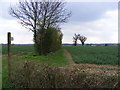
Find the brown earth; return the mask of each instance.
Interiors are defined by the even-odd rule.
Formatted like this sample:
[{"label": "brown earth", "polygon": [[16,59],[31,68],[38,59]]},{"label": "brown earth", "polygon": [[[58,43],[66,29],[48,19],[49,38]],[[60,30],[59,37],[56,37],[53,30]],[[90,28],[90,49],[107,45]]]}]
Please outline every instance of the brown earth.
[{"label": "brown earth", "polygon": [[75,64],[73,60],[72,61],[72,57],[70,53],[65,49],[64,50],[64,57],[65,55],[68,61],[69,66],[70,65]]},{"label": "brown earth", "polygon": [[64,69],[72,70],[76,69],[80,71],[91,73],[104,74],[109,76],[114,75],[118,75],[118,73],[120,70],[120,66],[105,65],[101,65],[91,64],[77,64],[72,60],[72,56],[65,48],[64,52],[64,56],[65,55],[68,61],[68,65],[64,67],[60,67],[61,69],[65,68]]}]

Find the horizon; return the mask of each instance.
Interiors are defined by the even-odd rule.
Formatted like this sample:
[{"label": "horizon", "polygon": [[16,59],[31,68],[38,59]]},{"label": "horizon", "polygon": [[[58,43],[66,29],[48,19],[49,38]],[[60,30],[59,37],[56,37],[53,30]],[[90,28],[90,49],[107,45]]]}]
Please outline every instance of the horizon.
[{"label": "horizon", "polygon": [[[88,44],[120,44],[120,43],[85,43],[85,45]],[[22,43],[10,43],[13,44],[21,44],[22,46]],[[35,44],[33,43],[25,43],[26,45],[29,44],[27,45],[31,44]],[[61,43],[64,44],[75,44],[73,43]],[[0,45],[3,44],[7,45],[7,43],[1,43]],[[81,43],[77,43],[77,45],[81,45]],[[23,45],[24,45],[24,44],[23,43]]]}]

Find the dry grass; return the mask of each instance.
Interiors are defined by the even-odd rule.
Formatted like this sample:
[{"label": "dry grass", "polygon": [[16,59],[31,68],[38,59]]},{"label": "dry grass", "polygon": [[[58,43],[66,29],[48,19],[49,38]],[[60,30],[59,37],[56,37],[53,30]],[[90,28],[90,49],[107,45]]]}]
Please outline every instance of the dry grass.
[{"label": "dry grass", "polygon": [[[112,75],[107,75],[100,71],[98,71],[102,73],[95,72],[97,73],[90,73],[88,69],[85,70],[85,66],[83,67],[74,66],[70,68],[70,67],[61,68],[57,67],[52,67],[49,65],[45,65],[35,62],[37,63],[30,61],[24,61],[26,62],[21,62],[21,65],[19,62],[19,66],[21,67],[14,68],[13,72],[12,73],[12,85],[15,89],[15,87],[30,88],[114,88],[118,87],[118,74],[116,73],[117,74],[110,76]],[[16,65],[12,65],[16,67],[17,65],[17,63],[13,63]],[[107,71],[106,73],[108,73]]]}]

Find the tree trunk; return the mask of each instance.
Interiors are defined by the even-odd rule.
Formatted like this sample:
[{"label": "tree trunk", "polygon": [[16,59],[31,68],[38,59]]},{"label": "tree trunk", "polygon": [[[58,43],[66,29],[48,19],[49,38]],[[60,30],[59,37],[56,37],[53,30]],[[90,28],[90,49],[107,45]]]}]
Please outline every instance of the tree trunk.
[{"label": "tree trunk", "polygon": [[77,46],[77,42],[76,40],[74,46]]},{"label": "tree trunk", "polygon": [[84,42],[82,42],[82,46],[84,46]]},{"label": "tree trunk", "polygon": [[34,45],[35,51],[37,54],[37,34],[35,30],[34,32]]}]

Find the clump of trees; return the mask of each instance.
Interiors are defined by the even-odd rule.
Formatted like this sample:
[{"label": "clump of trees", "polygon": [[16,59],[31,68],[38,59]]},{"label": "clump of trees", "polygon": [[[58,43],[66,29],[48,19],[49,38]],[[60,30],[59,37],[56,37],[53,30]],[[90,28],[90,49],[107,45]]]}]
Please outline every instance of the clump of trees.
[{"label": "clump of trees", "polygon": [[81,40],[82,46],[84,46],[84,42],[88,39],[86,38],[88,37],[82,36],[79,34],[75,34],[74,38],[73,36],[73,41],[75,46],[77,45],[77,41],[79,38],[80,42]]},{"label": "clump of trees", "polygon": [[39,30],[41,31],[37,33],[36,38],[37,39],[36,42],[36,48],[35,48],[37,52],[41,55],[46,55],[51,52],[54,52],[61,48],[62,41],[62,37],[63,35],[61,31],[54,28],[49,28],[44,30]]},{"label": "clump of trees", "polygon": [[71,14],[71,13],[66,10],[65,7],[65,2],[63,2],[59,0],[43,0],[39,1],[35,0],[28,1],[24,0],[26,1],[20,2],[18,3],[17,7],[11,7],[10,9],[10,13],[12,16],[17,18],[24,27],[32,31],[34,35],[34,43],[35,49],[38,55],[46,55],[51,52],[55,52],[56,50],[60,49],[62,41],[62,36],[63,36],[62,32],[61,32],[59,27],[61,23],[66,23]]}]

